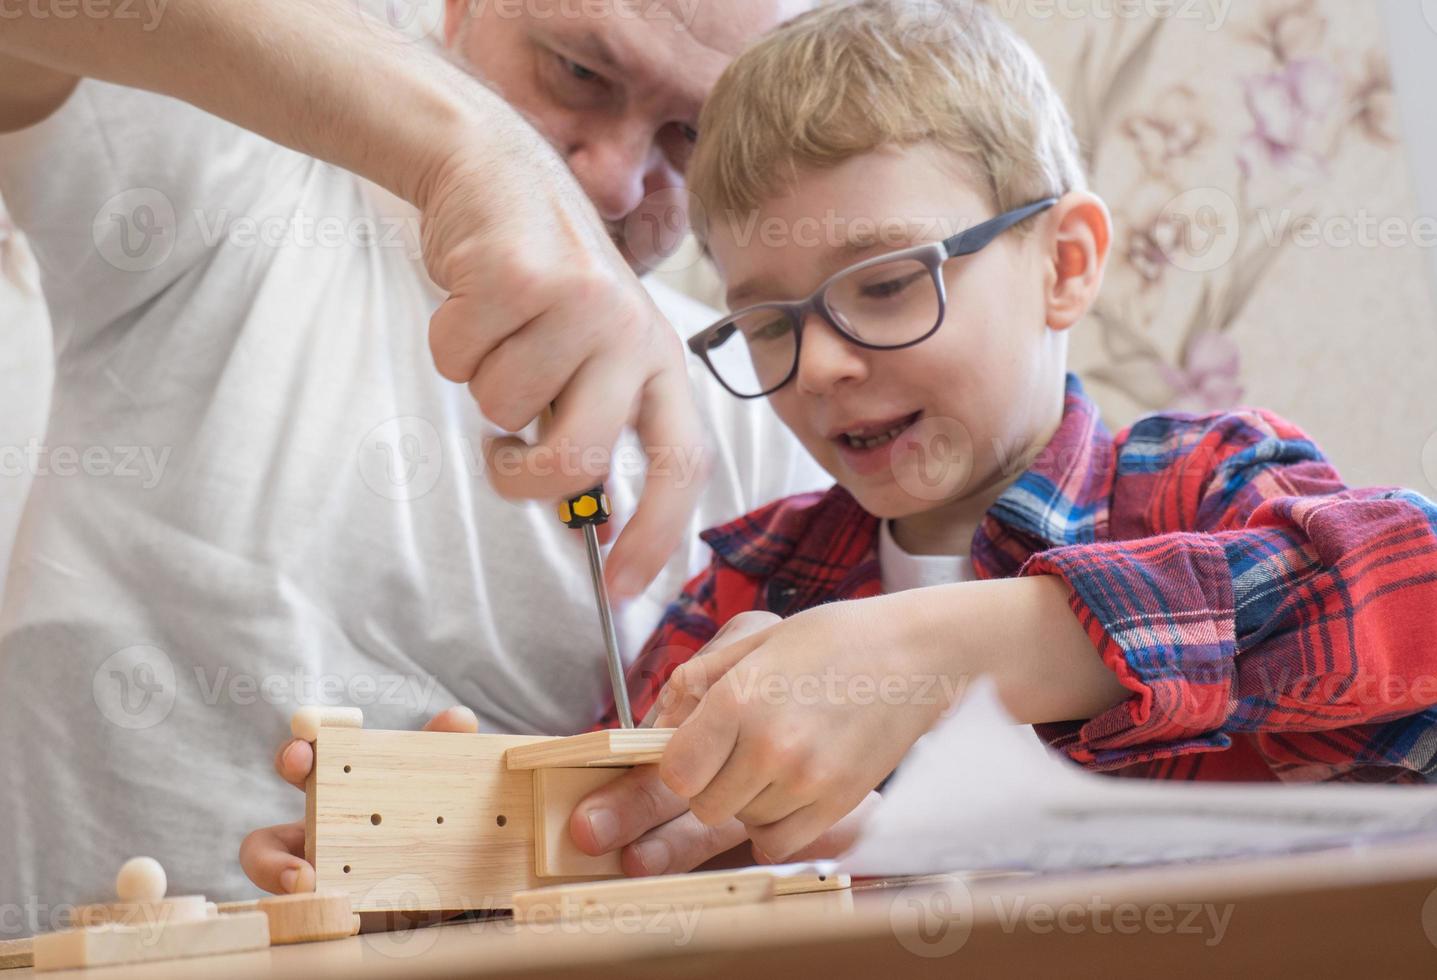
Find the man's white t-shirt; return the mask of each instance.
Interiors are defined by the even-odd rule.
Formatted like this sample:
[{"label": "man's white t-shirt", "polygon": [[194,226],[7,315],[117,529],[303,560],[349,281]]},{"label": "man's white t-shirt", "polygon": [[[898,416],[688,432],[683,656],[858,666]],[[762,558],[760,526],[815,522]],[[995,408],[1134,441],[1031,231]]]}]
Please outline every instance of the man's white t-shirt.
[{"label": "man's white t-shirt", "polygon": [[[170,98],[86,80],[57,114],[32,129],[0,137],[0,193],[35,249],[52,320],[57,369],[46,442],[26,449],[35,477],[15,546],[0,622],[0,874],[8,901],[29,897],[21,932],[52,927],[57,904],[107,899],[115,870],[130,855],[151,854],[168,867],[172,892],[229,898],[248,892],[236,855],[245,831],[300,816],[301,798],[272,774],[271,759],[299,703],[357,704],[371,727],[412,728],[455,702],[473,707],[488,731],[570,733],[590,726],[608,699],[603,649],[580,535],[560,526],[552,504],[503,502],[482,475],[484,424],[466,390],[438,377],[427,346],[427,318],[441,297],[422,271],[414,210],[351,174],[278,146]],[[618,625],[624,650],[632,657],[684,580],[708,560],[696,533],[775,498],[830,482],[764,405],[730,398],[694,364],[693,383],[718,450],[714,470],[685,546],[645,596],[622,609]],[[607,487],[619,516],[631,512],[643,473],[632,443],[620,452]],[[674,293],[659,290],[659,303],[681,332],[698,328],[711,313]]]}]

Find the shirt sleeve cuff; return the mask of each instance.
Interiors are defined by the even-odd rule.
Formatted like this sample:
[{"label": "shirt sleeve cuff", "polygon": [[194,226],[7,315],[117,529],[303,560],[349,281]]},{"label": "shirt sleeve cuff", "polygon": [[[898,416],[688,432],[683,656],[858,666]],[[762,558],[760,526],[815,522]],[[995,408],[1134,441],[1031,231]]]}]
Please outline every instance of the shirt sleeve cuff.
[{"label": "shirt sleeve cuff", "polygon": [[1052,746],[1088,768],[1107,771],[1195,753],[1225,750],[1232,741],[1221,731],[1233,704],[1235,637],[1231,572],[1222,547],[1190,534],[1138,541],[1067,546],[1033,555],[1018,575],[1056,575],[1070,587],[1069,604],[1102,659],[1132,696],[1081,725],[1042,726],[1041,732]]}]

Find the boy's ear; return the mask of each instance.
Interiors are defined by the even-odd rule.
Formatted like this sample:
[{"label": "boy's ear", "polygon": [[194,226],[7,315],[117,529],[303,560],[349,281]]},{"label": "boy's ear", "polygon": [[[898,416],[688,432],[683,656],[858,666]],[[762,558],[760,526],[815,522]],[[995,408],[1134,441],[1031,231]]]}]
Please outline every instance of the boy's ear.
[{"label": "boy's ear", "polygon": [[1111,219],[1103,199],[1085,191],[1075,191],[1064,195],[1050,212],[1048,226],[1052,230],[1047,241],[1045,291],[1047,325],[1054,330],[1066,330],[1078,322],[1088,311],[1098,296],[1111,245]]}]

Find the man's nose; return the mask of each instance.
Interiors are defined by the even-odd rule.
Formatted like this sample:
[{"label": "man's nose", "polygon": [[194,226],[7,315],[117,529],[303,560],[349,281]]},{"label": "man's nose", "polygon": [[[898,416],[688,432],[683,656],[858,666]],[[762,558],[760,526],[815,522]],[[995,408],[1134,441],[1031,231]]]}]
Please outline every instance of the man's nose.
[{"label": "man's nose", "polygon": [[580,142],[572,147],[568,155],[568,163],[603,219],[612,222],[622,221],[639,206],[644,197],[647,174],[656,164],[656,154],[653,141],[638,135],[619,132]]},{"label": "man's nose", "polygon": [[808,394],[826,394],[840,383],[862,381],[868,374],[868,351],[851,343],[836,331],[833,326],[816,313],[810,313],[804,324],[798,369],[794,382],[801,391]]}]

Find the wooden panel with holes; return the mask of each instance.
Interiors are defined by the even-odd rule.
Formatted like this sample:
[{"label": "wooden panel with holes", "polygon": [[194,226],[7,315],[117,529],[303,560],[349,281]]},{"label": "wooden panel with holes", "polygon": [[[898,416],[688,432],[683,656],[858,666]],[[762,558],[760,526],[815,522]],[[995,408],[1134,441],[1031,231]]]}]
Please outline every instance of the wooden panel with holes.
[{"label": "wooden panel with holes", "polygon": [[317,888],[348,894],[355,912],[509,908],[514,892],[555,882],[535,876],[532,772],[508,770],[503,755],[511,747],[541,741],[542,737],[375,730],[325,726],[315,738],[316,761],[307,792],[306,852],[317,873]]}]

